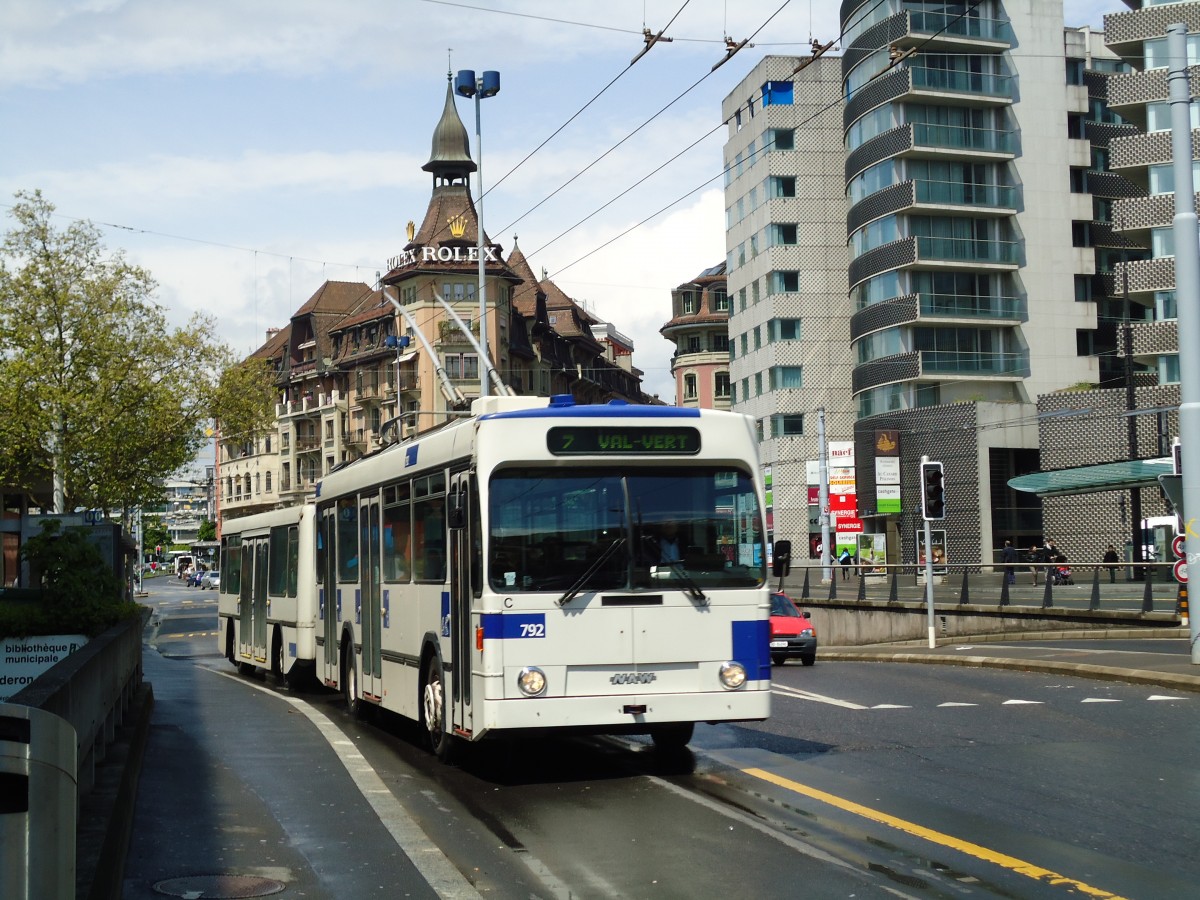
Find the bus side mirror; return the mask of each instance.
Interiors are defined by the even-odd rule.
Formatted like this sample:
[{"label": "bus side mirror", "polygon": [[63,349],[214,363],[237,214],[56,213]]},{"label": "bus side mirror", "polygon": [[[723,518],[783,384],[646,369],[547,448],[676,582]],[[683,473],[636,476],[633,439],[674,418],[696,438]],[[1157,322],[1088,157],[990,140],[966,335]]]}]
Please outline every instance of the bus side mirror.
[{"label": "bus side mirror", "polygon": [[447,524],[449,528],[456,529],[463,528],[465,524],[464,495],[465,492],[461,493],[457,490],[452,490],[449,496],[447,516]]},{"label": "bus side mirror", "polygon": [[790,572],[791,550],[791,542],[788,540],[775,541],[773,553],[772,575],[775,577],[786,577]]}]

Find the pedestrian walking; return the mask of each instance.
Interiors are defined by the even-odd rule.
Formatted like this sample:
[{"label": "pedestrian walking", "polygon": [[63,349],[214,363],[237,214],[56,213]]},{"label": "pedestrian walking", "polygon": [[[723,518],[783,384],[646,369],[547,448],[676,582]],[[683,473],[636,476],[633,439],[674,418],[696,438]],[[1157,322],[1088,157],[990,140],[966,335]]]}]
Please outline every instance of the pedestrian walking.
[{"label": "pedestrian walking", "polygon": [[852,560],[851,554],[847,548],[843,547],[839,559],[842,571],[842,580],[848,580],[849,576],[849,567],[851,566]]},{"label": "pedestrian walking", "polygon": [[1115,585],[1117,565],[1119,564],[1119,556],[1113,544],[1109,544],[1107,549],[1103,557],[1103,561],[1108,567],[1109,571],[1110,583]]},{"label": "pedestrian walking", "polygon": [[1016,550],[1012,545],[1011,541],[1006,540],[1002,551],[1001,560],[1004,566],[1004,577],[1006,583],[1012,585],[1016,583],[1015,572],[1015,565],[1018,560],[1018,555]]},{"label": "pedestrian walking", "polygon": [[1030,562],[1032,574],[1032,583],[1036,586],[1038,582],[1039,569],[1045,561],[1044,549],[1035,545],[1030,548]]}]

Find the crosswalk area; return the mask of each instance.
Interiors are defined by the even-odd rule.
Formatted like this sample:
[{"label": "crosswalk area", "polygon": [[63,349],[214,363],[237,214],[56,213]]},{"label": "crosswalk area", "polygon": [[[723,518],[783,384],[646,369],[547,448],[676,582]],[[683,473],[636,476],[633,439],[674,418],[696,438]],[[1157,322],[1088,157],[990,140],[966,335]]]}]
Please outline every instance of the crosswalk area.
[{"label": "crosswalk area", "polygon": [[[911,704],[888,703],[862,704],[844,699],[776,684],[771,688],[774,695],[796,700],[819,703],[856,711],[871,710],[892,710],[921,708]],[[1151,693],[1139,699],[1143,702],[1175,702],[1184,703],[1194,699],[1189,695]],[[1005,706],[1045,706],[1050,701],[1018,698],[997,699],[994,705]],[[1106,703],[1118,704],[1138,701],[1110,697],[1086,696],[1078,700],[1072,700],[1068,702],[1083,704]],[[993,704],[948,700],[932,705],[936,708],[964,708],[988,706]]]}]

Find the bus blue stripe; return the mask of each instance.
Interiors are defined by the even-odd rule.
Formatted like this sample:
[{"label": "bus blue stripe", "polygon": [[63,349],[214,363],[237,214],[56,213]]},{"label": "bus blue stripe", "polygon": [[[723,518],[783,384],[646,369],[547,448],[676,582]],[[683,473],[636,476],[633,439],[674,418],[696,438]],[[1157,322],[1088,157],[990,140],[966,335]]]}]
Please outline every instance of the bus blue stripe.
[{"label": "bus blue stripe", "polygon": [[732,626],[732,658],[744,666],[749,680],[770,680],[769,639],[769,622],[765,620],[733,621]]},{"label": "bus blue stripe", "polygon": [[545,613],[514,614],[486,613],[481,616],[485,639],[512,639],[536,637],[546,637]]}]

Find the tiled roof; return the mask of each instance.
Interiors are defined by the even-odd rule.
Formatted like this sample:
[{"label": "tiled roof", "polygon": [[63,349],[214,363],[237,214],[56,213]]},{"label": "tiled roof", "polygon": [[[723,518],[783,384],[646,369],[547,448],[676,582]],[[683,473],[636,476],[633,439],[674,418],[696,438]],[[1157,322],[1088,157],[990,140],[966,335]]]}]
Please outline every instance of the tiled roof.
[{"label": "tiled roof", "polygon": [[292,320],[314,312],[346,314],[372,292],[368,285],[361,283],[326,281],[318,289],[292,316]]},{"label": "tiled roof", "polygon": [[509,266],[517,275],[523,279],[523,283],[515,288],[512,295],[513,304],[522,315],[531,318],[536,318],[538,294],[542,292],[535,274],[527,259],[518,246],[516,238],[514,238],[513,248],[507,260]]}]

